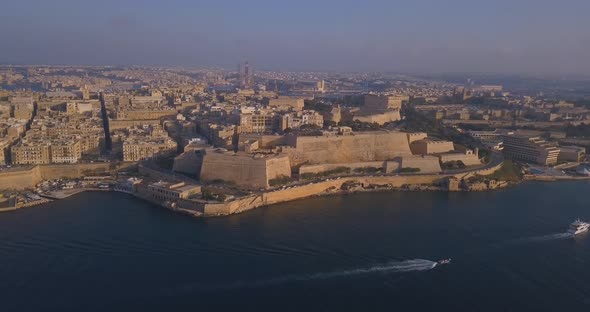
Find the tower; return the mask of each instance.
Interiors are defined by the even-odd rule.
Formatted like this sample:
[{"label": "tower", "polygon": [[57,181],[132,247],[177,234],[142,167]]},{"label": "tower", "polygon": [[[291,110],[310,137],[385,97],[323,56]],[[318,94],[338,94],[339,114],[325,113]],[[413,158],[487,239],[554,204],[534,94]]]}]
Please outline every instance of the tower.
[{"label": "tower", "polygon": [[87,85],[83,85],[85,86],[81,89],[82,93],[83,100],[89,100],[90,98],[90,93],[89,89]]},{"label": "tower", "polygon": [[318,91],[323,93],[325,90],[325,81],[323,80],[319,80],[316,85]]},{"label": "tower", "polygon": [[248,61],[247,63],[246,61],[244,70],[245,82],[245,88],[247,89],[251,88],[250,81],[250,71]]},{"label": "tower", "polygon": [[250,67],[248,62],[247,61],[243,64],[244,65],[240,64],[239,68],[240,88],[245,89],[251,89],[252,87],[252,75]]}]

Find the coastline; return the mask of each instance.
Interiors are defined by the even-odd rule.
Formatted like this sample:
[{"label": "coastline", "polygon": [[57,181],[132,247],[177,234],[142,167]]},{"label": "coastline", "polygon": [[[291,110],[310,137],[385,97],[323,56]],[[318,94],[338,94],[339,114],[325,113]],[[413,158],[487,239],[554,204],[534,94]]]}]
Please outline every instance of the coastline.
[{"label": "coastline", "polygon": [[[147,194],[125,190],[116,187],[107,189],[93,188],[83,188],[56,192],[41,195],[44,200],[33,202],[29,205],[1,210],[0,211],[13,211],[21,208],[35,206],[69,197],[86,192],[118,192],[132,195],[138,199],[144,200],[175,212],[197,217],[213,217],[226,216],[251,210],[256,208],[314,197],[327,196],[338,196],[359,193],[382,192],[422,192],[426,191],[439,192],[487,191],[496,189],[461,190],[450,191],[444,186],[437,185],[433,182],[443,180],[449,176],[431,175],[409,175],[405,176],[364,176],[336,178],[326,181],[304,184],[282,189],[269,190],[237,198],[225,202],[198,200],[182,200],[176,203],[163,202],[153,199]],[[499,188],[509,187],[508,183]]]},{"label": "coastline", "polygon": [[149,195],[138,190],[134,191],[119,188],[115,186],[108,189],[93,187],[57,191],[49,194],[41,194],[42,199],[24,204],[15,207],[1,208],[0,212],[6,212],[28,207],[35,206],[62,199],[85,192],[118,192],[132,195],[138,199],[144,200],[175,212],[195,217],[218,217],[241,213],[257,208],[314,197],[327,196],[339,196],[360,193],[383,192],[482,192],[503,189],[529,181],[553,182],[579,180],[588,180],[590,177],[576,177],[560,178],[529,175],[525,175],[521,180],[512,182],[494,180],[494,184],[479,182],[473,184],[468,188],[451,189],[443,182],[452,179],[464,179],[497,170],[496,166],[483,171],[473,171],[455,175],[431,175],[359,176],[341,177],[267,190],[221,202],[217,201],[197,200],[180,200],[174,203],[158,201]]}]

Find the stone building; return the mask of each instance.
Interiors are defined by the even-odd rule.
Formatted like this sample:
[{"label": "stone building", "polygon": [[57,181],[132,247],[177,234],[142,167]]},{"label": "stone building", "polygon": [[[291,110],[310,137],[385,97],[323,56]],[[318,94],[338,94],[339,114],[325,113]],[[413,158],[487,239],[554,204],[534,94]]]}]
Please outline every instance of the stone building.
[{"label": "stone building", "polygon": [[454,146],[453,142],[449,141],[439,140],[435,140],[424,138],[424,139],[413,141],[410,145],[413,154],[426,155],[432,154],[449,152],[454,150]]},{"label": "stone building", "polygon": [[504,147],[503,152],[507,158],[517,160],[545,165],[554,165],[557,163],[560,150],[556,143],[550,142],[535,136],[531,137],[523,135],[505,135],[503,142]]},{"label": "stone building", "polygon": [[279,96],[278,98],[269,100],[269,106],[277,108],[279,110],[291,110],[298,111],[303,109],[304,107],[304,99],[300,98],[291,97],[285,96]]},{"label": "stone building", "polygon": [[586,149],[582,147],[574,146],[561,146],[558,158],[559,161],[568,162],[579,162],[584,160],[586,156]]},{"label": "stone building", "polygon": [[193,196],[197,194],[201,193],[201,185],[186,184],[185,182],[174,183],[162,181],[160,181],[148,185],[147,190],[147,195],[151,197],[154,200],[162,202],[176,202],[183,199],[188,199]]},{"label": "stone building", "polygon": [[302,136],[293,134],[287,135],[287,144],[291,147],[285,150],[289,156],[292,166],[296,166],[304,164],[346,163],[387,160],[396,157],[411,154],[406,133],[389,131],[372,131],[368,132],[353,133],[346,135]]},{"label": "stone building", "polygon": [[285,155],[279,155],[273,154],[269,155],[257,154],[252,154],[241,152],[234,153],[223,150],[207,149],[203,157],[203,161],[200,173],[200,179],[203,181],[221,181],[233,183],[241,187],[250,188],[268,188],[273,179],[291,177],[291,168],[289,158]]},{"label": "stone building", "polygon": [[298,129],[302,126],[307,125],[322,128],[324,123],[324,119],[322,115],[312,110],[305,110],[286,114],[280,116],[279,125],[279,130],[284,130],[288,128],[293,129]]}]

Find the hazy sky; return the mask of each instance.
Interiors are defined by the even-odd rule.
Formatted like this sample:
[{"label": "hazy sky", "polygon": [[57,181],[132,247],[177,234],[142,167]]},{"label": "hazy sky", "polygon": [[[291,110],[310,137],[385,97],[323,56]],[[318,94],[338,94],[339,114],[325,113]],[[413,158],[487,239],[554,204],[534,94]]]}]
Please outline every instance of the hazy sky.
[{"label": "hazy sky", "polygon": [[590,0],[369,0],[359,1],[337,0],[249,0],[237,1],[161,0],[94,0],[3,0],[0,6],[0,63],[39,64],[137,64],[223,66],[233,68],[240,61],[248,59],[257,68],[287,70],[453,72],[590,73]]}]

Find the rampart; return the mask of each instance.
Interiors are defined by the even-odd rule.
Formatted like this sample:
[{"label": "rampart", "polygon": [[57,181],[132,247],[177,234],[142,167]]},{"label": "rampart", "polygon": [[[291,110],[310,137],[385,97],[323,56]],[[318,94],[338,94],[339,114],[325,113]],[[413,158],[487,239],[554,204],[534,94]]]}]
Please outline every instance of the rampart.
[{"label": "rampart", "polygon": [[94,163],[72,164],[61,164],[41,165],[25,169],[21,169],[17,168],[10,170],[0,172],[0,181],[2,181],[0,189],[12,189],[19,190],[36,187],[35,185],[44,180],[51,180],[61,178],[80,178],[89,175],[93,175],[109,173],[124,168],[134,165],[134,163]]},{"label": "rampart", "polygon": [[268,188],[270,180],[282,176],[291,177],[291,169],[288,157],[281,155],[259,156],[254,156],[250,154],[240,153],[234,154],[230,152],[225,152],[207,151],[203,158],[203,163],[200,176],[202,181],[207,181],[222,180],[226,182],[232,182],[237,185],[249,188]]},{"label": "rampart", "polygon": [[490,167],[475,171],[460,173],[449,175],[431,174],[415,175],[397,175],[346,177],[333,179],[329,181],[325,181],[290,187],[290,188],[265,192],[261,194],[243,197],[233,201],[225,203],[200,203],[190,209],[197,211],[199,215],[207,216],[226,215],[245,211],[259,207],[269,205],[296,200],[319,195],[333,193],[341,189],[343,184],[348,183],[357,183],[365,186],[374,185],[386,185],[390,187],[397,188],[407,185],[436,184],[441,184],[450,177],[455,177],[459,179],[465,179],[474,175],[489,175],[493,173],[501,167],[501,163]]},{"label": "rampart", "polygon": [[391,159],[398,156],[411,155],[406,133],[396,132],[376,131],[378,132],[371,132],[355,133],[350,135],[318,136],[291,136],[288,138],[290,145],[296,148],[286,149],[292,166],[297,166],[303,164],[320,164],[329,163],[333,164],[378,161],[383,161]]},{"label": "rampart", "polygon": [[384,168],[386,162],[382,161],[377,161],[375,162],[361,162],[351,163],[329,164],[307,165],[301,166],[299,170],[299,174],[304,174],[308,173],[315,174],[335,169],[340,167],[344,167],[349,168],[354,171],[354,169],[361,168]]},{"label": "rampart", "polygon": [[263,206],[281,203],[334,192],[341,189],[342,185],[346,183],[359,183],[365,185],[387,185],[391,187],[402,187],[403,185],[430,184],[440,182],[445,178],[439,175],[409,175],[407,176],[387,176],[365,177],[354,177],[342,178],[292,187],[288,189],[284,189],[266,192],[258,195],[252,195],[229,202],[225,203],[193,203],[192,205],[179,203],[181,207],[189,211],[194,211],[197,215],[210,216],[227,215],[241,212]]},{"label": "rampart", "polygon": [[38,183],[42,180],[39,168],[39,165],[31,168],[25,169],[14,169],[0,172],[0,189],[9,189],[20,190],[34,187]]}]

